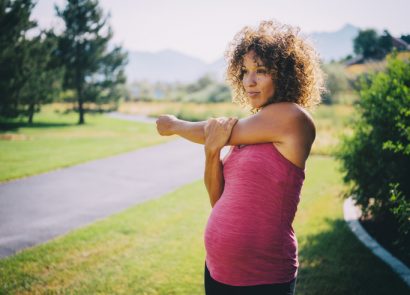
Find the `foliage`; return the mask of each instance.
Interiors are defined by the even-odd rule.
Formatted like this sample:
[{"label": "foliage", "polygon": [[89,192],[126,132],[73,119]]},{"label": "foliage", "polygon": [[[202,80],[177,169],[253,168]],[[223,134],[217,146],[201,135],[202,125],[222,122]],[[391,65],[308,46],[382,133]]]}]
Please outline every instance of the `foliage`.
[{"label": "foliage", "polygon": [[410,44],[410,34],[406,34],[408,35],[401,35],[400,39],[401,39],[407,43]]},{"label": "foliage", "polygon": [[361,30],[358,34],[353,41],[354,45],[354,53],[363,55],[363,59],[375,59],[379,60],[384,58],[393,48],[392,37],[390,33],[386,29],[380,37],[375,30],[371,29]]},{"label": "foliage", "polygon": [[20,91],[27,81],[26,75],[30,68],[25,67],[25,62],[27,58],[26,37],[26,33],[31,29],[36,27],[36,23],[30,20],[31,9],[35,6],[32,0],[18,0],[14,1],[8,0],[0,0],[0,87],[1,91],[0,104],[0,115],[7,117],[18,117],[24,109],[21,103],[21,98]]},{"label": "foliage", "polygon": [[116,47],[108,52],[108,44],[112,36],[112,32],[107,23],[108,17],[104,17],[101,9],[97,0],[68,0],[67,4],[63,9],[56,7],[57,15],[62,18],[65,24],[65,30],[60,37],[59,42],[59,52],[62,64],[65,68],[64,85],[64,89],[75,89],[78,101],[79,119],[79,124],[84,124],[84,103],[88,101],[90,102],[103,103],[113,100],[117,102],[121,95],[121,88],[118,86],[125,82],[124,67],[127,61],[127,54],[122,51],[121,47]]},{"label": "foliage", "polygon": [[63,72],[62,68],[56,65],[55,56],[55,52],[57,48],[57,38],[52,31],[47,32],[42,32],[37,36],[30,40],[25,40],[22,45],[25,49],[24,63],[25,83],[20,90],[20,95],[21,103],[28,107],[25,113],[28,117],[28,122],[32,124],[34,113],[40,111],[41,105],[52,102],[61,90],[61,81]]},{"label": "foliage", "polygon": [[395,183],[390,185],[391,189],[390,194],[390,201],[393,205],[391,211],[397,219],[398,227],[398,232],[401,234],[396,242],[399,246],[400,250],[404,253],[408,252],[409,246],[410,222],[410,200],[400,191],[399,184]]},{"label": "foliage", "polygon": [[41,31],[35,35],[29,38],[29,31],[37,28],[36,23],[29,20],[34,3],[31,1],[17,0],[19,1],[1,1],[0,14],[0,88],[2,92],[0,104],[0,115],[4,117],[12,118],[20,116],[27,116],[29,124],[33,122],[34,113],[39,111],[42,104],[52,101],[56,93],[59,89],[59,81],[62,73],[61,68],[55,65],[53,58],[53,54],[56,48],[56,38],[52,31]]},{"label": "foliage", "polygon": [[393,218],[399,226],[403,239],[408,247],[409,237],[409,219],[410,183],[408,178],[410,173],[410,61],[403,61],[394,56],[388,59],[386,71],[370,75],[361,80],[360,100],[357,105],[357,110],[360,116],[353,126],[354,133],[352,137],[344,139],[343,146],[337,155],[342,163],[345,174],[344,180],[352,185],[351,192],[359,205],[376,220],[387,220]]}]

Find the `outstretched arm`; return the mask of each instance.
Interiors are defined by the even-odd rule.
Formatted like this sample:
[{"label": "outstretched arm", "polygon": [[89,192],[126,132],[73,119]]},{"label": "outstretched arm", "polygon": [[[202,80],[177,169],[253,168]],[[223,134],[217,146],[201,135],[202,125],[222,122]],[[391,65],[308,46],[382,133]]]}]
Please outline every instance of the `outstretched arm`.
[{"label": "outstretched arm", "polygon": [[205,144],[205,134],[204,129],[207,122],[206,121],[196,122],[192,122],[181,120],[172,115],[160,115],[156,121],[157,125],[157,129],[160,135],[166,136],[173,135],[178,135],[190,141],[201,144]]},{"label": "outstretched arm", "polygon": [[[301,129],[297,126],[308,126],[307,117],[299,106],[293,103],[284,102],[271,104],[265,107],[257,113],[238,121],[233,128],[232,133],[225,145],[255,144],[259,143],[272,142],[280,143],[296,130]],[[157,121],[157,128],[160,135],[178,135],[193,142],[201,144],[205,144],[205,133],[204,129],[207,121],[195,122],[191,122],[178,119],[172,115],[161,115]]]}]

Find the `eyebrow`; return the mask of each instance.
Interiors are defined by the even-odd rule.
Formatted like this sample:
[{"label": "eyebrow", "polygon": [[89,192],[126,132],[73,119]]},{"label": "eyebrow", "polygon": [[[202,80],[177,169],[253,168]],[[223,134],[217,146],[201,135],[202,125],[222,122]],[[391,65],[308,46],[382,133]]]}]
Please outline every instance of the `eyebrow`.
[{"label": "eyebrow", "polygon": [[[265,67],[266,69],[266,66],[262,64],[257,64],[257,67]],[[246,67],[242,65],[241,67],[242,69],[246,69]]]}]

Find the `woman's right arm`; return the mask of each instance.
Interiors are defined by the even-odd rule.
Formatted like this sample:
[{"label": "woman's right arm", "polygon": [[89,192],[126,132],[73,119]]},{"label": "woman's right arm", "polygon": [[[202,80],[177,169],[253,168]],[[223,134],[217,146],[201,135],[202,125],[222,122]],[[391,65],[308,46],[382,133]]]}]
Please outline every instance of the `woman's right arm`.
[{"label": "woman's right arm", "polygon": [[[283,139],[289,137],[296,131],[305,129],[308,124],[307,116],[303,112],[300,107],[293,103],[284,102],[271,104],[265,107],[257,113],[246,118],[238,120],[233,129],[230,137],[226,145],[255,144],[269,142],[283,142]],[[157,121],[157,128],[160,135],[178,135],[193,142],[201,144],[205,144],[205,138],[204,127],[208,121],[192,122],[181,120],[172,115],[161,115]],[[299,132],[295,133],[299,136]]]},{"label": "woman's right arm", "polygon": [[167,136],[174,135],[178,135],[190,141],[201,144],[205,144],[205,134],[204,129],[207,121],[196,122],[192,122],[181,120],[172,115],[160,115],[156,121],[157,125],[157,129],[160,135]]}]

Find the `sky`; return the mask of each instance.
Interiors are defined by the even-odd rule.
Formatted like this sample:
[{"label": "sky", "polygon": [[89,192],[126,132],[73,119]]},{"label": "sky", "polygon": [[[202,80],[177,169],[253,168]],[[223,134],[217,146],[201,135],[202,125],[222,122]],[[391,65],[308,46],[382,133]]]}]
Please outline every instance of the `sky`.
[{"label": "sky", "polygon": [[[410,34],[410,22],[408,16],[410,9],[410,0],[274,0],[140,0],[100,0],[99,2],[105,13],[110,13],[110,24],[114,32],[113,44],[122,45],[126,50],[154,52],[169,49],[176,50],[210,63],[222,56],[228,43],[239,30],[246,25],[255,26],[262,20],[274,19],[280,22],[300,27],[303,33],[338,31],[347,23],[362,28],[373,28],[380,31],[386,29],[395,36],[403,34]],[[52,27],[63,28],[62,22],[55,16],[54,5],[64,6],[65,0],[37,0],[37,4],[33,11],[32,18],[36,20],[41,28],[47,28]]]}]

